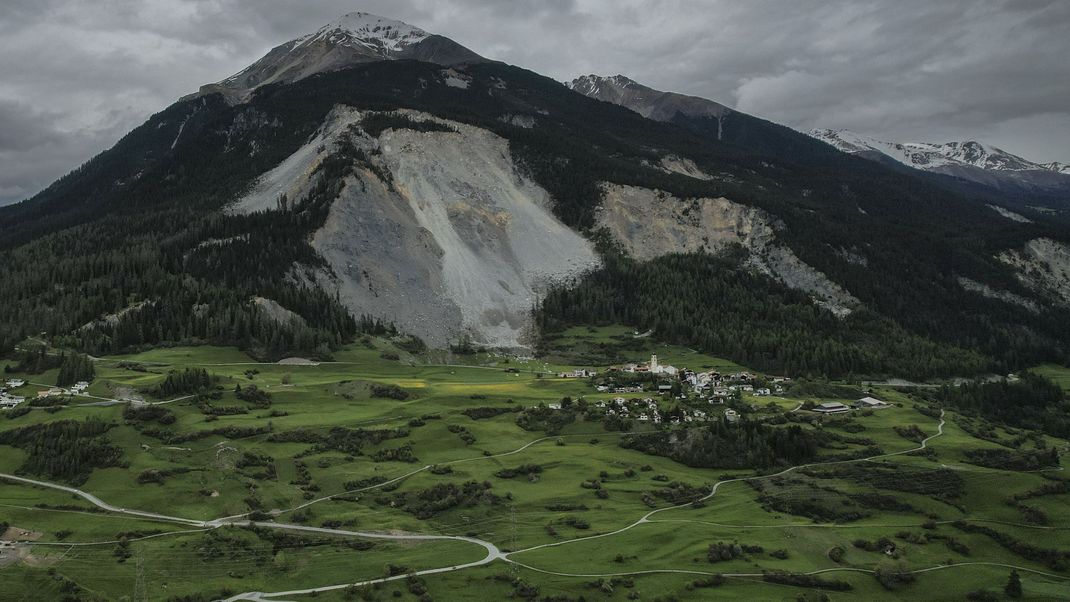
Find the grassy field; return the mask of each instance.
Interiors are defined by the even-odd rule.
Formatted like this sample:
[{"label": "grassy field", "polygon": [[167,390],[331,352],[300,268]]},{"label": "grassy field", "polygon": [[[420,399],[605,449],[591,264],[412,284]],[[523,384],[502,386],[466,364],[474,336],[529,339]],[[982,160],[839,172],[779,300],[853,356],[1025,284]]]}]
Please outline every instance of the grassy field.
[{"label": "grassy field", "polygon": [[1033,371],[1046,377],[1057,383],[1065,390],[1070,391],[1070,367],[1055,365],[1057,364],[1044,364],[1033,369]]},{"label": "grassy field", "polygon": [[[835,599],[964,599],[969,591],[1000,592],[1012,565],[1020,568],[1027,598],[1070,598],[1070,491],[1057,470],[1024,472],[970,464],[973,449],[1006,449],[1023,433],[986,425],[948,411],[940,434],[938,417],[918,410],[908,393],[879,389],[871,393],[892,403],[888,409],[826,418],[796,408],[828,397],[743,397],[741,407],[754,420],[793,423],[826,437],[813,466],[752,469],[693,468],[667,458],[619,446],[623,434],[581,417],[553,428],[519,426],[520,411],[569,398],[593,403],[614,398],[584,379],[557,379],[556,372],[574,364],[481,354],[412,356],[388,340],[370,339],[337,352],[333,362],[313,364],[259,364],[235,349],[205,347],[160,349],[98,361],[90,397],[74,397],[61,406],[0,418],[0,433],[62,421],[95,418],[112,425],[104,437],[122,452],[119,465],[91,470],[77,487],[117,506],[205,522],[231,516],[239,524],[190,526],[105,513],[74,494],[0,480],[0,522],[33,533],[32,541],[0,554],[0,599],[58,599],[70,593],[84,599],[211,599],[245,591],[286,591],[350,583],[477,561],[487,554],[479,544],[457,540],[389,540],[244,528],[246,518],[355,532],[463,536],[484,540],[511,556],[482,566],[318,594],[323,600],[396,599],[482,600],[537,596],[607,600],[727,597],[774,601],[824,593]],[[556,343],[586,348],[637,340],[631,361],[644,361],[653,351],[666,364],[730,372],[744,367],[685,349],[661,346],[624,328],[567,331]],[[218,389],[207,398],[170,398],[150,393],[169,372],[200,367],[218,378]],[[173,422],[138,421],[125,414],[128,404],[84,405],[133,395],[166,410]],[[25,473],[30,450],[0,444],[0,473]],[[762,580],[768,571],[816,573],[824,580],[805,587]],[[1066,448],[1066,441],[1031,435],[1018,450]],[[24,376],[28,393],[54,383],[55,371]],[[270,395],[270,403],[250,404],[236,394],[254,385]],[[711,561],[710,546],[739,544],[732,557]],[[876,569],[906,577],[885,587],[871,573]],[[661,401],[720,414],[700,401]],[[26,476],[62,483],[39,470]],[[906,453],[927,437],[925,453]],[[653,431],[655,426],[636,422],[632,430]],[[1042,367],[1055,378],[1063,368]]]}]

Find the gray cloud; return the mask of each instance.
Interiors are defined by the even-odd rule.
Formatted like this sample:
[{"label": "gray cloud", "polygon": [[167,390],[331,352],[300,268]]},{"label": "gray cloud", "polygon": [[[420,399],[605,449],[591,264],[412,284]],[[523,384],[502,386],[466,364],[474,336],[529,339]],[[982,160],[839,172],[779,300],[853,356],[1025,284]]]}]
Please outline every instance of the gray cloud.
[{"label": "gray cloud", "polygon": [[109,145],[150,115],[201,85],[235,73],[279,43],[308,32],[347,11],[363,10],[405,21],[451,38],[482,54],[565,80],[584,73],[624,74],[656,88],[704,96],[797,128],[842,127],[891,140],[944,140],[976,138],[1038,161],[1070,161],[1070,35],[1070,4],[1062,0],[828,0],[514,0],[394,0],[293,2],[284,0],[6,0],[0,27],[0,202],[24,198]]}]

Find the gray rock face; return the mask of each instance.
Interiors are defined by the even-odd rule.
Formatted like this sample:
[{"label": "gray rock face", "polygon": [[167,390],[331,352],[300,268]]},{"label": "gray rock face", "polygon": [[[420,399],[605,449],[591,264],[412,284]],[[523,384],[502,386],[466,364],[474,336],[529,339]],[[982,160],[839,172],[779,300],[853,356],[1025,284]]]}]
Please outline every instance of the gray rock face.
[{"label": "gray rock face", "polygon": [[1038,238],[1030,241],[1021,250],[1011,250],[1001,253],[998,258],[1005,263],[1015,268],[1018,279],[1032,289],[1045,295],[1051,302],[1065,306],[1070,306],[1070,245],[1047,238]]},{"label": "gray rock face", "polygon": [[708,117],[719,118],[731,112],[730,108],[710,100],[698,97],[669,92],[662,92],[642,85],[622,75],[608,77],[591,74],[579,77],[565,84],[572,90],[596,99],[624,106],[648,118],[660,121],[669,121],[678,113],[691,117]]},{"label": "gray rock face", "polygon": [[315,32],[275,47],[263,57],[242,71],[217,83],[202,86],[197,95],[220,92],[232,103],[244,102],[259,86],[272,83],[290,83],[318,73],[333,71],[372,61],[409,59],[448,65],[486,61],[481,56],[447,38],[429,33],[406,23],[358,12],[348,14],[324,26]]},{"label": "gray rock face", "polygon": [[665,254],[707,251],[715,252],[733,244],[741,245],[751,253],[750,266],[793,288],[806,292],[816,303],[840,316],[848,314],[860,302],[821,272],[804,263],[789,249],[776,241],[774,222],[765,212],[722,198],[681,199],[664,192],[645,188],[606,183],[603,187],[603,202],[598,214],[598,226],[608,230],[630,256],[644,260],[652,259]]},{"label": "gray rock face", "polygon": [[552,284],[570,280],[600,265],[592,244],[552,216],[548,193],[515,169],[507,141],[486,130],[409,111],[402,112],[414,120],[432,120],[448,125],[453,131],[418,132],[410,129],[388,129],[374,139],[359,128],[363,113],[348,107],[335,107],[313,140],[259,179],[249,194],[230,209],[237,212],[286,210],[277,197],[284,193],[291,203],[300,201],[317,182],[316,167],[344,139],[363,150],[370,163],[357,166],[332,206],[325,224],[313,237],[312,246],[326,259],[331,271],[320,274],[319,283],[334,290],[355,315],[366,314],[390,321],[439,348],[466,335],[477,343],[500,348],[525,348],[530,343],[531,313],[541,292]]}]

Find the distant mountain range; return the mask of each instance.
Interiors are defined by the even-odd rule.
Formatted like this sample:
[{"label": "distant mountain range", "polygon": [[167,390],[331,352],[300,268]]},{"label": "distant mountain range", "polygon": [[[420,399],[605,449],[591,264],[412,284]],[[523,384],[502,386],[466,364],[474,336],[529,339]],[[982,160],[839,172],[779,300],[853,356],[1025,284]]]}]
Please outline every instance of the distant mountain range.
[{"label": "distant mountain range", "polygon": [[882,141],[846,130],[815,129],[808,132],[811,136],[828,143],[842,151],[854,154],[879,153],[911,167],[935,171],[943,169],[968,167],[994,171],[1030,171],[1053,172],[1070,175],[1070,165],[1059,163],[1038,164],[995,147],[988,146],[976,141],[937,143],[894,143]]},{"label": "distant mountain range", "polygon": [[[1040,207],[1070,210],[1070,165],[1059,163],[1037,163],[976,141],[940,143],[889,143],[844,130],[816,129],[808,132],[811,137],[845,153],[876,161],[894,169],[922,172],[942,186],[956,192],[1018,207]],[[589,74],[565,83],[570,89],[596,99],[624,106],[650,119],[676,123],[752,150],[796,161],[827,161],[829,157],[802,140],[805,136],[783,126],[742,113],[715,101],[693,96],[656,90],[621,75],[605,76]]]},{"label": "distant mountain range", "polygon": [[1056,162],[1036,163],[998,148],[975,141],[947,142],[943,143],[887,142],[846,130],[814,129],[809,132],[811,136],[823,141],[844,152],[883,162],[893,162],[912,168],[965,180],[1004,191],[1021,194],[1040,193],[1047,195],[1062,195],[1070,201],[1070,165]]}]

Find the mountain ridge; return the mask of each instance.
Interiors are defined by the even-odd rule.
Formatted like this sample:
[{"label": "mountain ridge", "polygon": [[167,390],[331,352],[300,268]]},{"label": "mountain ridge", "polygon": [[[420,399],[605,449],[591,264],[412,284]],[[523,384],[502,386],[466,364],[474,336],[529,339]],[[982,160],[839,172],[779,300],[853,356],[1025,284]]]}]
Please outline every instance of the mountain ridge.
[{"label": "mountain ridge", "polygon": [[350,67],[363,62],[386,60],[421,60],[449,66],[460,64],[487,61],[483,57],[451,40],[403,22],[363,12],[352,12],[335,19],[315,31],[276,46],[261,58],[239,72],[220,81],[202,86],[199,91],[184,98],[192,98],[218,92],[231,102],[243,102],[259,87],[274,83],[290,83],[316,74]]},{"label": "mountain ridge", "polygon": [[[535,324],[530,315],[571,283],[555,281],[558,275],[584,283],[606,279],[645,309],[640,313],[616,311],[599,296],[609,288],[582,287],[587,321],[634,317],[667,341],[679,340],[768,366],[842,375],[904,373],[919,376],[1062,357],[1070,337],[1057,296],[1063,281],[1031,283],[1017,276],[1062,255],[1066,237],[1042,217],[1021,222],[914,177],[844,153],[806,135],[736,111],[649,119],[626,107],[590,98],[535,72],[491,61],[458,64],[372,59],[257,89],[241,99],[216,92],[181,100],[149,119],[113,147],[29,201],[0,211],[0,278],[20,285],[0,292],[0,346],[43,331],[93,353],[183,341],[241,344],[264,355],[305,353],[322,357],[354,330],[430,327],[426,339],[436,347],[461,342],[537,345],[540,329],[580,319],[565,303],[547,308]],[[685,299],[690,311],[717,312],[729,290],[738,318],[731,326],[711,322],[696,336],[676,300]],[[532,246],[581,249],[545,271],[524,261]],[[703,275],[704,294],[656,285],[661,272]],[[304,321],[263,321],[266,298]],[[142,305],[97,329],[76,330],[102,316],[120,314],[134,299]],[[315,142],[339,110],[354,116],[337,122],[339,136]],[[265,190],[250,213],[230,211],[235,201]],[[1031,301],[1043,310],[1035,314],[1006,299]],[[554,237],[532,238],[531,227],[559,232]],[[607,271],[594,266],[588,243],[600,254]],[[890,336],[906,342],[891,350],[880,342]]]},{"label": "mountain ridge", "polygon": [[972,140],[939,143],[917,142],[887,142],[844,129],[835,130],[826,128],[809,130],[809,135],[826,142],[844,152],[853,153],[878,152],[906,165],[922,169],[933,169],[952,166],[967,166],[996,171],[1048,171],[1070,175],[1070,165],[1057,162],[1036,163],[998,148]]}]

